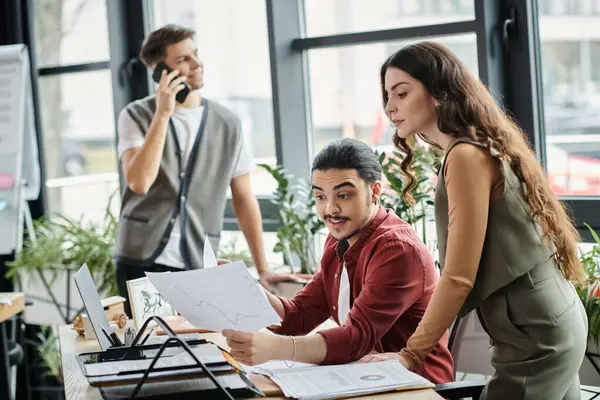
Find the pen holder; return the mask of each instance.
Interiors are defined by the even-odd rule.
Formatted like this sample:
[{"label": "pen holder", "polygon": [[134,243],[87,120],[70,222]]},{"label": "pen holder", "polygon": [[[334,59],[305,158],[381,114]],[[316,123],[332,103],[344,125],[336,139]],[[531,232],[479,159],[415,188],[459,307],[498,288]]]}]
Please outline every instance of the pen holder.
[{"label": "pen holder", "polygon": [[218,381],[213,373],[209,370],[201,359],[195,355],[190,346],[175,333],[161,317],[157,316],[150,316],[143,324],[132,342],[131,347],[139,346],[140,340],[144,334],[150,322],[153,321],[166,332],[169,338],[161,344],[159,349],[152,361],[144,373],[143,377],[139,380],[129,398],[131,400],[135,399],[141,388],[147,380],[150,374],[154,369],[157,362],[166,348],[171,345],[175,345],[181,347],[184,351],[188,353],[195,363],[207,374],[210,379],[220,391],[225,399],[234,400],[234,398],[228,390]]}]

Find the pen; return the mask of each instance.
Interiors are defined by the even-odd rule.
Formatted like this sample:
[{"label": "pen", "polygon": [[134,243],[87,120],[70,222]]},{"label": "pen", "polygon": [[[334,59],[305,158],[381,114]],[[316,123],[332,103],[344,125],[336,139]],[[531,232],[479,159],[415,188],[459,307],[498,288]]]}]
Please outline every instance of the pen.
[{"label": "pen", "polygon": [[154,327],[144,338],[140,344],[141,345],[143,345],[147,339],[148,339],[150,335],[154,330]]},{"label": "pen", "polygon": [[150,332],[147,334],[146,335],[140,344],[141,345],[143,345],[150,335],[152,333]]},{"label": "pen", "polygon": [[114,332],[112,332],[111,335],[115,344],[115,346],[120,347],[124,346],[123,345],[123,344],[116,333]]},{"label": "pen", "polygon": [[102,331],[108,340],[112,347],[116,345],[111,337],[107,332],[103,326],[100,326]]},{"label": "pen", "polygon": [[130,327],[129,327],[125,330],[124,334],[124,338],[125,346],[131,346],[133,342],[133,340],[135,336],[135,331]]}]

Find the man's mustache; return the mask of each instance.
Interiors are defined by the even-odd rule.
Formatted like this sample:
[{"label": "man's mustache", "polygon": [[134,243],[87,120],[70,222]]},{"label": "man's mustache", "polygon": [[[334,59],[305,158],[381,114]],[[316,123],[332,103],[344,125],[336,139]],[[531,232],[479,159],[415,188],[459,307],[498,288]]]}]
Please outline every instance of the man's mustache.
[{"label": "man's mustache", "polygon": [[350,219],[350,218],[342,216],[336,215],[337,216],[331,215],[325,215],[324,218],[326,220],[330,219],[340,221],[349,221]]}]

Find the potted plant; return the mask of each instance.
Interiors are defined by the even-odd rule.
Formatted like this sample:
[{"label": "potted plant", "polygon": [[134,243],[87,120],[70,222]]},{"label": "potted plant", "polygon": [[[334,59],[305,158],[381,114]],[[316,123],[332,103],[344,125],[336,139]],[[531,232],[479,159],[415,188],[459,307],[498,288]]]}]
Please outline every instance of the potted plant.
[{"label": "potted plant", "polygon": [[52,325],[71,323],[82,308],[80,297],[72,281],[74,274],[85,262],[90,269],[100,293],[107,296],[117,294],[116,275],[116,267],[114,263],[114,247],[116,234],[117,220],[107,207],[103,221],[99,224],[95,224],[60,216],[35,221],[33,230],[24,241],[23,246],[16,254],[15,260],[9,264],[6,277],[14,280],[19,288],[33,304],[28,306],[25,313],[25,319],[30,346],[34,347],[37,355],[30,366],[30,376],[31,388],[45,398],[64,398],[61,380],[60,358],[57,338]]},{"label": "potted plant", "polygon": [[117,219],[107,207],[103,223],[97,224],[72,219],[64,216],[42,219],[34,222],[34,234],[27,237],[21,250],[17,252],[15,260],[10,263],[5,277],[15,280],[29,299],[33,300],[33,305],[27,308],[26,322],[38,325],[70,324],[82,308],[79,295],[72,281],[74,274],[85,262],[90,269],[100,293],[105,296],[117,295],[118,291],[116,280],[116,266],[114,262],[114,248],[116,235]]},{"label": "potted plant", "polygon": [[248,249],[243,248],[238,250],[237,242],[237,238],[232,238],[230,241],[219,247],[218,254],[218,258],[233,261],[243,261],[247,267],[251,268],[255,266],[253,258]]},{"label": "potted plant", "polygon": [[[317,268],[318,262],[315,249],[315,238],[324,225],[317,215],[315,204],[310,185],[303,180],[297,179],[280,166],[274,167],[264,164],[258,164],[271,174],[278,184],[272,201],[278,208],[280,225],[277,231],[277,243],[272,251],[283,254],[285,262],[289,264],[292,273],[299,272],[299,276],[310,280]],[[296,271],[292,266],[299,265],[300,269]]]},{"label": "potted plant", "polygon": [[433,149],[429,149],[416,145],[414,149],[412,168],[417,179],[417,184],[410,192],[415,201],[414,205],[407,204],[402,197],[402,192],[408,183],[402,172],[400,167],[406,155],[394,149],[389,156],[384,151],[378,154],[384,180],[384,189],[379,202],[385,207],[393,210],[399,217],[413,226],[419,233],[423,242],[427,244],[427,217],[433,205],[433,197],[435,180],[440,160],[439,154]]},{"label": "potted plant", "polygon": [[580,259],[586,273],[587,277],[586,281],[576,287],[579,296],[585,308],[589,324],[589,333],[588,352],[595,354],[600,354],[599,348],[600,336],[600,237],[590,226],[586,224],[595,242],[592,248],[585,253],[581,254]]},{"label": "potted plant", "polygon": [[39,356],[39,365],[45,368],[45,370],[42,374],[42,378],[47,377],[51,377],[61,384],[62,380],[62,372],[59,348],[59,342],[57,334],[55,332],[53,327],[42,327],[40,331],[37,335],[39,342],[37,345],[37,352]]}]

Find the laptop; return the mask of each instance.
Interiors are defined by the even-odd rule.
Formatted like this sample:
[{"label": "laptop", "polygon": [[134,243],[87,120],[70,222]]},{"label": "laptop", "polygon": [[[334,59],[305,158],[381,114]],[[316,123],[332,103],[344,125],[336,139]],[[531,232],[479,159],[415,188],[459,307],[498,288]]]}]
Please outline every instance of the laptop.
[{"label": "laptop", "polygon": [[[113,330],[108,320],[98,292],[88,267],[85,263],[75,275],[74,279],[89,320],[102,351],[106,351],[113,345],[102,331],[102,326],[109,336],[112,334]],[[161,344],[169,338],[166,334],[163,336],[151,336],[143,342],[148,345]],[[181,339],[185,340],[189,343],[194,343],[200,339],[199,333],[178,334]]]},{"label": "laptop", "polygon": [[90,322],[100,346],[103,351],[107,350],[113,345],[102,331],[102,327],[109,336],[112,332],[110,324],[106,316],[104,308],[102,305],[100,297],[88,267],[85,263],[75,275],[74,280]]}]

